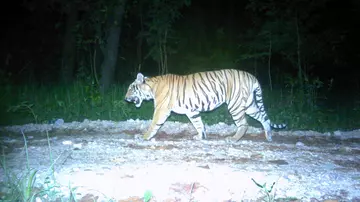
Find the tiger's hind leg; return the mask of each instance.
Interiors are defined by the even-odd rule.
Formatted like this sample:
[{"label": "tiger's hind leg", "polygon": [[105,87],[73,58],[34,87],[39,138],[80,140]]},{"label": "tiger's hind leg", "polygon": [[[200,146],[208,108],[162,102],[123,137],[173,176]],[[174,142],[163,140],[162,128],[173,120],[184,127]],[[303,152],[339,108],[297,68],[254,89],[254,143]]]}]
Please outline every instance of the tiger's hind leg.
[{"label": "tiger's hind leg", "polygon": [[203,123],[199,112],[194,112],[186,114],[189,119],[195,128],[198,134],[193,138],[196,140],[200,140],[205,139],[207,138],[204,125]]},{"label": "tiger's hind leg", "polygon": [[248,128],[248,124],[246,119],[245,116],[245,107],[241,106],[237,107],[234,107],[234,109],[229,109],[230,114],[231,114],[236,126],[237,126],[237,130],[235,134],[231,137],[227,138],[226,140],[230,142],[236,142],[240,140],[245,134]]},{"label": "tiger's hind leg", "polygon": [[263,105],[259,105],[262,107],[260,108],[254,103],[249,107],[247,108],[246,113],[248,115],[261,123],[263,127],[265,132],[265,136],[268,142],[272,141],[272,133],[271,128],[270,121],[264,109]]}]

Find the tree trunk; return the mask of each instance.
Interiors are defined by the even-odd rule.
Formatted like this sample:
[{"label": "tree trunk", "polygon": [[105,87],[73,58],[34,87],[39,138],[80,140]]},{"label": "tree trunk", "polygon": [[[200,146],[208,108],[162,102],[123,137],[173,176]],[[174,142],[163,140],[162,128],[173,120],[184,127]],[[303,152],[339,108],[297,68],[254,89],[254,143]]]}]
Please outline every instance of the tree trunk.
[{"label": "tree trunk", "polygon": [[121,0],[119,5],[114,8],[112,15],[109,16],[109,31],[107,37],[106,44],[104,52],[104,60],[101,67],[102,71],[100,83],[100,92],[103,94],[108,90],[113,80],[113,76],[115,71],[115,67],[117,62],[118,50],[119,43],[121,31],[122,21],[124,13],[126,0]]},{"label": "tree trunk", "polygon": [[301,93],[303,93],[304,89],[304,80],[302,67],[301,60],[301,43],[299,27],[298,15],[296,15],[296,25],[297,43],[297,60],[298,74],[298,78],[300,83]]},{"label": "tree trunk", "polygon": [[137,46],[137,59],[136,66],[134,70],[135,75],[140,72],[141,72],[141,70],[143,59],[142,53],[143,41],[144,37],[143,35],[144,31],[143,14],[143,5],[141,0],[140,3],[138,13],[140,20],[140,29],[138,37]]},{"label": "tree trunk", "polygon": [[269,53],[268,60],[268,73],[269,81],[270,91],[274,90],[273,89],[272,83],[271,70],[271,65],[272,49],[272,34],[270,31],[269,36],[269,50],[268,55]]},{"label": "tree trunk", "polygon": [[75,35],[73,32],[74,27],[75,27],[78,16],[78,11],[76,6],[75,3],[69,3],[69,9],[67,13],[66,27],[62,51],[62,58],[61,77],[61,81],[66,84],[72,83],[74,70],[75,62],[75,58],[76,52],[75,45]]},{"label": "tree trunk", "polygon": [[[234,27],[236,27],[234,21],[235,17],[235,13],[234,11],[235,5],[234,1],[229,1],[231,2],[226,2],[228,3],[227,8],[228,6],[227,21],[227,26],[225,30],[225,34],[229,37],[226,37],[227,41],[227,46],[233,48],[235,43],[232,42],[236,40],[236,37],[234,40],[234,35],[235,31]],[[231,50],[233,50],[232,48]]]}]

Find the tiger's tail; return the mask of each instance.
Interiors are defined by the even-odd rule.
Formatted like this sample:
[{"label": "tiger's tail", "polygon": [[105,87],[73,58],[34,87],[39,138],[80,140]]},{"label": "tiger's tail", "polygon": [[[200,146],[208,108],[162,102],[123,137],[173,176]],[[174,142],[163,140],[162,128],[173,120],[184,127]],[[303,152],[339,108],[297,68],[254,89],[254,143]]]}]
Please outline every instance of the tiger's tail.
[{"label": "tiger's tail", "polygon": [[269,122],[270,127],[274,128],[275,129],[282,129],[287,127],[288,126],[284,123],[279,124],[273,123],[271,121],[268,117],[268,116],[265,110],[263,101],[262,90],[259,84],[258,83],[255,87],[254,92],[253,90],[255,103],[256,104],[259,110],[259,111],[258,115],[257,115],[259,119],[257,119],[262,121],[260,122]]},{"label": "tiger's tail", "polygon": [[271,121],[270,125],[272,128],[279,129],[283,129],[287,127],[287,125],[283,123],[279,124],[273,123]]}]

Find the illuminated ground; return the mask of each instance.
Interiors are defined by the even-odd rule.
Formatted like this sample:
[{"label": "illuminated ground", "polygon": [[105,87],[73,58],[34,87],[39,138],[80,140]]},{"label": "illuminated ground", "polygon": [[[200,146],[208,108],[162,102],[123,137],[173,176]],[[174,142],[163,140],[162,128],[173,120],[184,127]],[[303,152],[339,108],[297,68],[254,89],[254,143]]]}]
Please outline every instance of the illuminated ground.
[{"label": "illuminated ground", "polygon": [[[251,128],[243,139],[237,143],[230,144],[225,141],[224,136],[234,133],[236,126],[221,124],[206,127],[210,138],[205,141],[195,141],[191,139],[195,132],[190,124],[167,122],[161,130],[155,141],[135,141],[133,135],[145,130],[150,122],[146,121],[130,121],[124,122],[88,121],[63,124],[59,126],[49,125],[31,125],[2,128],[2,142],[5,153],[7,169],[19,174],[24,171],[26,160],[23,148],[24,144],[20,130],[23,129],[28,141],[30,167],[39,169],[37,186],[41,186],[44,182],[51,164],[45,130],[49,130],[52,155],[55,162],[55,178],[65,199],[69,194],[69,187],[75,188],[76,197],[83,200],[95,198],[99,201],[105,201],[110,198],[116,201],[142,201],[145,192],[149,191],[153,196],[152,201],[227,201],[258,200],[265,196],[261,189],[251,180],[253,179],[261,185],[265,183],[268,188],[275,182],[274,188],[270,194],[275,194],[275,198],[290,201],[296,199],[302,201],[336,199],[342,201],[360,201],[360,131],[325,133],[324,134],[310,131],[284,131],[274,133],[273,142],[267,142],[261,129]],[[4,181],[4,171],[0,170],[1,178]]]}]

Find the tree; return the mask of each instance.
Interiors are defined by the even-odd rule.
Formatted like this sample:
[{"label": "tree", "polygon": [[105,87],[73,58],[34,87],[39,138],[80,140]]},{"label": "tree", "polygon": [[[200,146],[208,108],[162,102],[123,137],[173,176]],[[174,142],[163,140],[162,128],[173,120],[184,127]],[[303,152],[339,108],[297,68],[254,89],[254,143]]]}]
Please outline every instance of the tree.
[{"label": "tree", "polygon": [[[168,45],[167,41],[171,35],[171,23],[180,16],[178,9],[185,3],[174,0],[172,1],[156,0],[158,1],[144,0],[128,2],[125,0],[102,0],[98,1],[88,1],[88,6],[78,27],[78,45],[85,53],[91,56],[81,57],[82,64],[89,62],[83,59],[91,57],[95,58],[89,64],[84,66],[91,66],[91,73],[94,74],[92,81],[97,81],[96,76],[96,64],[95,60],[101,59],[100,72],[99,90],[102,94],[105,93],[112,83],[115,75],[115,68],[118,63],[120,44],[126,45],[125,39],[128,35],[122,37],[122,30],[124,26],[130,29],[131,33],[139,32],[136,50],[138,63],[141,64],[142,59],[142,38],[147,39],[148,44],[152,46],[151,52],[144,57],[151,56],[157,61],[161,61],[161,67],[166,66],[168,50]],[[136,23],[139,19],[140,23],[139,30],[131,30],[132,23]],[[135,16],[135,20],[131,21],[128,19]],[[101,50],[101,54],[97,53],[98,48]],[[136,67],[137,71],[140,71],[139,67]],[[98,54],[104,56],[99,58]],[[127,21],[123,22],[125,18]]]},{"label": "tree", "polygon": [[73,75],[75,67],[76,50],[75,45],[76,45],[75,41],[76,41],[74,30],[77,23],[78,16],[78,12],[76,2],[74,1],[68,1],[68,2],[64,4],[64,8],[66,15],[67,13],[66,19],[65,34],[63,40],[62,54],[61,75],[61,79],[63,83],[67,84],[71,83],[73,79]]},{"label": "tree", "polygon": [[114,3],[116,5],[108,7],[109,11],[107,28],[109,31],[107,32],[106,43],[103,52],[104,56],[104,60],[101,66],[100,92],[103,94],[107,91],[111,84],[114,78],[115,67],[117,62],[119,45],[121,30],[122,23],[125,10],[126,0],[117,0],[119,1]]},{"label": "tree", "polygon": [[159,74],[166,74],[168,71],[167,65],[168,59],[168,55],[172,53],[172,48],[170,45],[174,32],[172,28],[173,23],[181,16],[179,9],[183,7],[184,5],[189,6],[191,2],[188,0],[158,0],[154,1],[150,1],[149,7],[147,15],[147,21],[145,24],[147,29],[144,34],[147,40],[148,45],[150,46],[150,50],[146,57],[151,55],[153,59],[158,62],[158,70]]},{"label": "tree", "polygon": [[297,74],[300,85],[302,89],[302,84],[307,78],[306,66],[309,58],[314,49],[318,49],[315,44],[311,44],[313,50],[305,50],[306,44],[311,35],[309,31],[312,27],[317,26],[317,18],[313,16],[316,10],[321,9],[325,4],[327,0],[312,1],[308,0],[282,1],[273,1],[251,0],[247,6],[254,14],[255,19],[254,22],[255,27],[253,31],[255,36],[264,36],[252,40],[247,44],[253,49],[257,50],[255,56],[265,57],[266,55],[270,60],[270,56],[275,54],[280,56],[290,62],[291,65],[297,69]]}]

